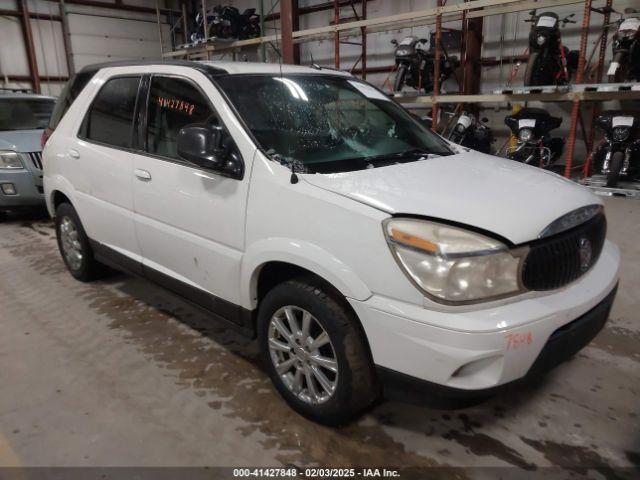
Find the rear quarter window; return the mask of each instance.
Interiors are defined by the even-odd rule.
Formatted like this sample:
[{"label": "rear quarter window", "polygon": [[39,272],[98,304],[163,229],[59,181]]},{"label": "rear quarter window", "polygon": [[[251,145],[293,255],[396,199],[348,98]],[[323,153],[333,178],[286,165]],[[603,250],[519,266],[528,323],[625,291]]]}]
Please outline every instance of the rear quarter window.
[{"label": "rear quarter window", "polygon": [[89,71],[82,71],[78,73],[71,79],[67,83],[59,96],[52,114],[49,121],[48,128],[55,130],[55,129],[67,111],[80,93],[91,79],[92,79],[96,72],[94,69]]},{"label": "rear quarter window", "polygon": [[108,80],[97,94],[86,114],[79,133],[81,138],[99,143],[116,147],[125,148],[131,148],[133,123],[137,95],[141,79],[140,75],[128,77],[118,77]]}]

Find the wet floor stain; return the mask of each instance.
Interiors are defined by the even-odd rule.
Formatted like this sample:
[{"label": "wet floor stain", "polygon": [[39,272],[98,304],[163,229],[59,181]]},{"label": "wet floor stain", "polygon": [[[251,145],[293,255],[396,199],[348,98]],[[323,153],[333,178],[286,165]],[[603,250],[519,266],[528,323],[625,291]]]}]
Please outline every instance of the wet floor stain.
[{"label": "wet floor stain", "polygon": [[[535,440],[524,437],[520,437],[522,441],[544,455],[547,460],[554,465],[563,466],[566,470],[585,476],[591,469],[599,473],[609,480],[626,480],[628,477],[625,472],[621,473],[617,471],[603,458],[596,452],[589,448],[581,446],[554,442],[550,440]],[[629,474],[634,473],[629,471]]]},{"label": "wet floor stain", "polygon": [[635,331],[619,326],[615,326],[610,324],[594,339],[593,346],[600,348],[612,354],[619,356],[624,356],[636,360],[640,359],[640,351],[638,347],[640,344],[640,331]]},{"label": "wet floor stain", "polygon": [[[78,294],[110,328],[122,334],[126,342],[134,346],[151,362],[169,373],[179,387],[188,389],[196,397],[205,399],[210,408],[244,422],[239,432],[247,436],[257,431],[265,437],[263,447],[279,450],[278,459],[284,465],[362,466],[373,465],[432,467],[455,465],[456,454],[462,451],[478,457],[490,457],[530,472],[536,468],[520,451],[498,438],[495,431],[509,432],[514,409],[502,396],[461,412],[448,412],[390,403],[378,405],[360,420],[340,429],[330,429],[308,421],[292,412],[274,390],[260,364],[256,343],[213,322],[198,310],[169,293],[142,280],[116,274],[92,284],[77,284]],[[23,241],[6,246],[11,253],[26,260],[30,268],[52,279],[68,274],[56,250],[55,233],[47,222],[22,226]],[[593,449],[577,446],[558,444],[551,441],[520,437],[525,444],[541,453],[551,464],[567,466],[588,464],[608,470],[609,462]],[[522,409],[535,395],[532,387],[507,398]],[[409,445],[390,434],[390,430],[407,432],[420,438],[420,449]],[[465,471],[441,470],[434,468],[434,478],[465,478]],[[570,399],[553,391],[547,398],[552,402],[570,403]],[[553,419],[543,416],[534,421],[543,431]],[[630,462],[637,461],[637,453],[630,451],[627,455]]]}]

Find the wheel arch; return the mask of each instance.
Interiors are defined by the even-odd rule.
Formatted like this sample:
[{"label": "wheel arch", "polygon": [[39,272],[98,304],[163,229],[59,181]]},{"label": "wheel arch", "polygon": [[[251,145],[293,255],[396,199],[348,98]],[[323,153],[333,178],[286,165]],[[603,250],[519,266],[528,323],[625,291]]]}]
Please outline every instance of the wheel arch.
[{"label": "wheel arch", "polygon": [[[352,317],[356,321],[356,326],[360,333],[364,341],[366,352],[370,361],[373,363],[373,356],[367,335],[361,320],[344,293],[325,278],[318,274],[301,266],[286,262],[273,260],[261,264],[252,278],[253,279],[256,299],[256,305],[257,307],[271,289],[288,280],[296,278],[301,278],[313,285],[322,288],[334,298]],[[257,321],[257,308],[255,311],[254,321]]]},{"label": "wheel arch", "polygon": [[313,275],[330,286],[342,296],[359,300],[365,300],[371,296],[371,292],[367,286],[349,266],[338,258],[316,245],[303,241],[281,238],[269,238],[258,242],[250,247],[246,252],[242,261],[241,274],[241,302],[244,307],[252,310],[258,307],[259,294],[264,292],[265,285],[275,286],[277,280],[292,278],[292,276]]}]

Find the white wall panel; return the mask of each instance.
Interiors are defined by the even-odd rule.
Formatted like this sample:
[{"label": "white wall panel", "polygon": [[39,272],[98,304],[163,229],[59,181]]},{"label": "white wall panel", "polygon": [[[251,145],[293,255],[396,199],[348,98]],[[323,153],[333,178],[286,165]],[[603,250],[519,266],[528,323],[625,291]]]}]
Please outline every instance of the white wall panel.
[{"label": "white wall panel", "polygon": [[46,20],[39,20],[33,19],[30,22],[34,40],[35,51],[38,68],[41,76],[68,76],[67,62],[65,53],[62,29],[60,22],[53,22]]},{"label": "white wall panel", "polygon": [[26,51],[23,39],[20,20],[15,17],[0,17],[0,72],[4,75],[29,75],[29,68]]}]

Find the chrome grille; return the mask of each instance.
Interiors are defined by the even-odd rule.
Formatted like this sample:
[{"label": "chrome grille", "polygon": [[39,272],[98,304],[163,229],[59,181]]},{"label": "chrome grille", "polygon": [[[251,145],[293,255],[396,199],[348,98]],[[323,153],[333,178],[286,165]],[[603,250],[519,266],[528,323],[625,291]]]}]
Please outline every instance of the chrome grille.
[{"label": "chrome grille", "polygon": [[42,162],[42,156],[41,152],[29,152],[25,154],[29,157],[29,158],[36,169],[41,170],[43,169]]},{"label": "chrome grille", "polygon": [[583,275],[596,263],[602,250],[606,235],[606,217],[601,213],[588,221],[568,231],[532,243],[523,267],[522,280],[524,285],[527,289],[536,291],[557,289],[574,281]]}]

